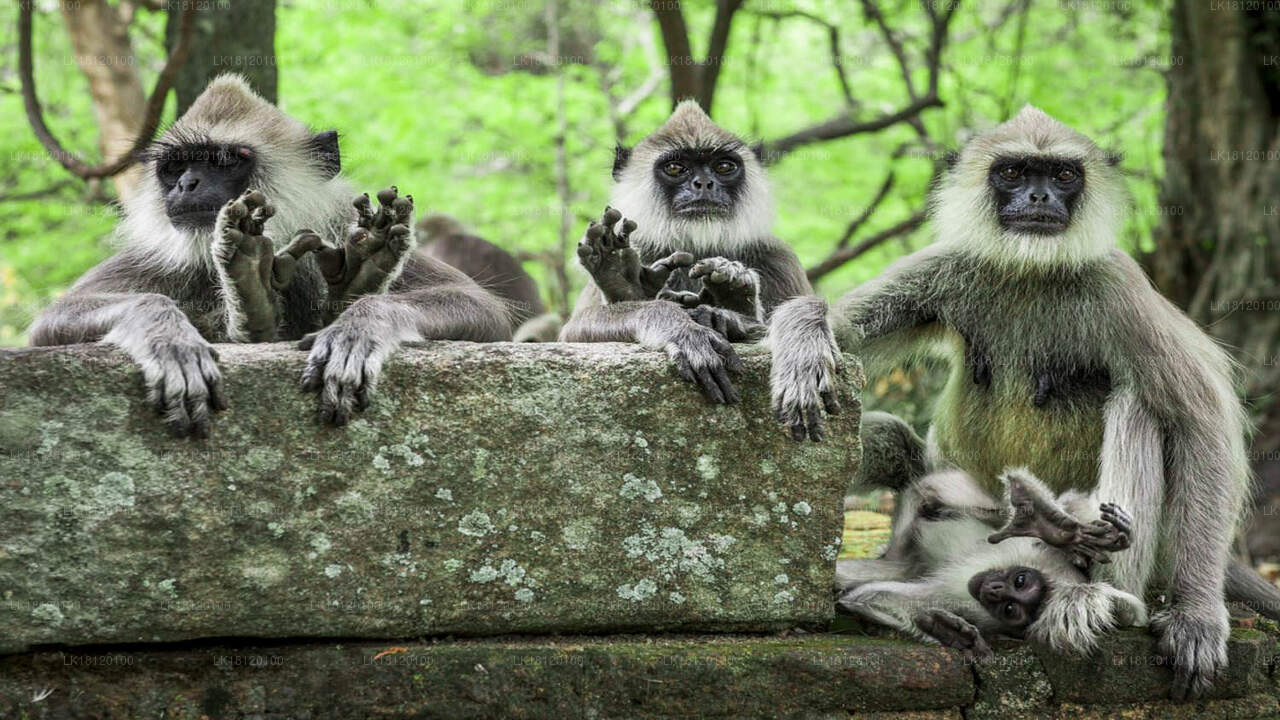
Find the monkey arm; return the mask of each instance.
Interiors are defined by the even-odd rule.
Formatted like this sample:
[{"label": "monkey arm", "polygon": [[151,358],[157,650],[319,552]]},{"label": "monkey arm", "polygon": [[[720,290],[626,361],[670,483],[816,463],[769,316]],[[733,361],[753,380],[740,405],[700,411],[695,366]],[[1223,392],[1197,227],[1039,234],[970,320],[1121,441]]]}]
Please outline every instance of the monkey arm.
[{"label": "monkey arm", "polygon": [[388,294],[367,295],[353,302],[330,326],[303,338],[298,347],[311,352],[301,380],[304,391],[320,391],[320,422],[342,426],[349,420],[352,409],[363,410],[368,406],[386,359],[404,342],[430,340],[502,341],[511,339],[510,319],[504,303],[465,275],[429,257],[414,254]]},{"label": "monkey arm", "polygon": [[640,301],[599,305],[599,291],[591,285],[583,292],[573,315],[562,331],[560,339],[564,342],[633,342],[648,348],[663,351],[675,362],[677,371],[683,378],[699,386],[709,399],[718,403],[733,403],[739,399],[728,374],[740,372],[741,362],[728,341],[715,331],[694,322],[680,305],[664,300]]},{"label": "monkey arm", "polygon": [[165,423],[175,435],[207,437],[209,430],[209,412],[227,408],[214,349],[200,334],[171,297],[156,293],[98,293],[74,290],[45,310],[30,330],[31,345],[40,346],[100,341],[120,347],[142,369],[149,404],[164,416]]},{"label": "monkey arm", "polygon": [[934,599],[944,595],[936,579],[925,578],[911,581],[877,581],[855,586],[841,595],[837,602],[838,609],[843,612],[907,634],[916,639],[959,650],[969,657],[985,657],[991,655],[991,650],[977,626],[956,612],[960,607],[946,608],[945,603]]},{"label": "monkey arm", "polygon": [[936,321],[941,309],[934,292],[940,274],[945,272],[949,255],[946,249],[935,245],[896,261],[875,278],[859,286],[842,297],[831,311],[833,332],[842,350],[861,354],[882,354],[899,355],[910,351],[912,338],[906,338],[904,343],[884,343],[890,336]]},{"label": "monkey arm", "polygon": [[[822,410],[833,414],[839,410],[834,391],[833,375],[840,371],[840,350],[874,356],[906,355],[920,339],[902,332],[931,324],[940,312],[932,290],[940,273],[944,272],[949,251],[933,246],[895,262],[881,275],[844,296],[829,313],[826,301],[812,296],[794,298],[780,305],[771,317],[767,342],[772,349],[773,361],[771,379],[773,406],[780,422],[790,427],[793,439],[818,441],[824,436]],[[888,342],[891,335],[899,342]]]}]

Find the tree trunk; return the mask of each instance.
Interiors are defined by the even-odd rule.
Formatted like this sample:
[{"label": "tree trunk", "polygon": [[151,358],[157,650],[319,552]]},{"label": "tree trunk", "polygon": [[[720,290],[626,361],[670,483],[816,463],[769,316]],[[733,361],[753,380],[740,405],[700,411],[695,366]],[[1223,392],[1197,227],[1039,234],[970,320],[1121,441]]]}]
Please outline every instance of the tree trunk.
[{"label": "tree trunk", "polygon": [[[224,73],[237,73],[243,75],[255,91],[272,103],[277,102],[277,72],[274,48],[276,0],[254,0],[250,2],[206,3],[199,8],[193,39],[193,49],[189,60],[182,68],[175,83],[178,116],[183,113],[214,77]],[[179,14],[170,11],[166,28],[166,47],[171,51],[177,40]]]},{"label": "tree trunk", "polygon": [[1247,396],[1259,406],[1263,430],[1255,440],[1253,458],[1269,494],[1280,493],[1280,460],[1274,457],[1279,406],[1275,396],[1280,387],[1280,207],[1280,11],[1230,11],[1199,0],[1175,0],[1172,17],[1171,67],[1167,74],[1168,102],[1164,155],[1165,175],[1160,204],[1164,222],[1156,234],[1156,250],[1144,260],[1159,288],[1213,334],[1232,348],[1248,372]]},{"label": "tree trunk", "polygon": [[[59,3],[76,56],[77,65],[88,81],[99,128],[99,146],[104,163],[110,163],[131,148],[142,125],[147,101],[137,69],[137,63],[128,32],[128,20],[119,9],[110,5],[104,0],[87,0],[74,3]],[[130,195],[139,179],[139,168],[133,166],[111,178],[119,199],[124,200]]]}]

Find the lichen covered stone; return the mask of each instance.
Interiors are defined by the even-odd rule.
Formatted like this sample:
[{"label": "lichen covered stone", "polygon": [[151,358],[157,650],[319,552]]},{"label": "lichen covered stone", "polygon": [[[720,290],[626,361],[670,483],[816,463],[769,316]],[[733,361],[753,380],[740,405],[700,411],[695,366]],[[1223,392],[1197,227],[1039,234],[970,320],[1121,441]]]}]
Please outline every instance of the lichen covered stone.
[{"label": "lichen covered stone", "polygon": [[31,645],[167,641],[205,637],[380,638],[458,634],[686,630],[760,630],[823,624],[831,615],[830,583],[841,530],[841,497],[856,468],[860,374],[854,361],[839,390],[846,412],[832,418],[826,443],[794,443],[770,415],[767,354],[745,347],[740,405],[715,407],[675,374],[665,356],[628,346],[431,343],[401,352],[388,364],[372,406],[345,428],[320,427],[315,420],[316,398],[297,389],[306,355],[288,345],[218,346],[231,409],[216,415],[210,440],[173,439],[143,402],[141,374],[123,355],[100,346],[4,351],[0,364],[0,651],[15,652]]}]

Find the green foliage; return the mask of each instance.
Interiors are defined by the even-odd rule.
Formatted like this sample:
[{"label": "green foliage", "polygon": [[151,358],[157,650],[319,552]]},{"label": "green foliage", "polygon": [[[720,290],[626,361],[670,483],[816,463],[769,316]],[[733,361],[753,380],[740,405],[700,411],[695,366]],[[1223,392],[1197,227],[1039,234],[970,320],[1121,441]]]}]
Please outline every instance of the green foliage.
[{"label": "green foliage", "polygon": [[[392,183],[414,195],[422,212],[446,211],[508,250],[571,255],[578,232],[607,202],[615,132],[604,85],[619,99],[641,86],[653,70],[649,56],[664,53],[655,23],[643,3],[559,2],[562,63],[546,56],[546,16],[541,3],[453,2],[371,0],[366,3],[288,3],[278,9],[277,53],[281,106],[318,129],[339,128],[346,173],[370,191]],[[1132,247],[1148,247],[1155,216],[1164,112],[1164,87],[1158,65],[1144,59],[1168,54],[1164,10],[1156,3],[1063,2],[1004,17],[1008,2],[965,3],[958,12],[945,54],[940,92],[946,106],[922,114],[930,135],[944,147],[957,147],[972,129],[990,126],[1029,101],[1124,153],[1136,210],[1125,240]],[[758,139],[770,140],[834,116],[846,106],[829,57],[826,28],[801,17],[769,18],[752,9],[803,10],[840,25],[844,65],[861,120],[896,110],[908,102],[897,65],[877,30],[850,0],[799,0],[794,3],[751,3],[736,16],[713,111],[725,126]],[[772,171],[778,206],[778,235],[792,242],[806,265],[821,260],[876,192],[891,166],[897,175],[894,190],[853,241],[895,224],[922,207],[935,160],[908,125],[897,125],[881,132],[809,146],[784,158]],[[0,201],[0,344],[17,343],[34,312],[110,251],[111,205],[85,197],[110,192],[110,183],[89,191],[78,182],[50,196],[28,201]],[[68,148],[96,157],[96,130],[86,83],[80,75],[59,17],[53,10],[36,13],[37,75],[48,120]],[[0,195],[38,190],[70,176],[44,154],[26,124],[16,76],[16,52],[0,61],[0,123],[10,151],[0,156]],[[873,275],[894,257],[927,243],[927,230],[886,244],[824,278],[819,290],[832,297]],[[926,17],[917,3],[889,0],[883,4],[889,23],[904,40],[918,88],[925,84]],[[560,238],[561,204],[556,192],[557,72],[565,73],[570,230]],[[144,13],[132,36],[148,87],[162,59],[159,40],[163,17]],[[662,121],[670,109],[663,66],[663,83],[626,121],[624,143],[633,143]],[[704,52],[715,3],[698,0],[685,7],[695,54]],[[528,266],[553,304],[559,303],[552,275],[540,261]],[[3,46],[14,48],[15,5],[0,6]]]}]

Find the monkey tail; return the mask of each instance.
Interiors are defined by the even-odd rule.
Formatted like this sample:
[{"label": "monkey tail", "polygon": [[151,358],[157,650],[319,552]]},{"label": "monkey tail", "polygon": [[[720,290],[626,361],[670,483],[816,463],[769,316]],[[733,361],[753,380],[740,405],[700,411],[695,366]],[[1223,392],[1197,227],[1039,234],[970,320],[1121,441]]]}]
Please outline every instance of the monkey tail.
[{"label": "monkey tail", "polygon": [[1225,595],[1228,602],[1238,602],[1265,617],[1280,622],[1280,588],[1267,581],[1250,567],[1233,558],[1227,567],[1225,587]]}]

